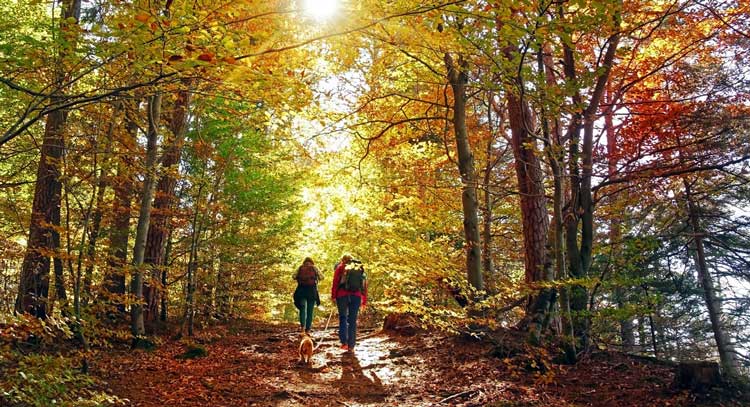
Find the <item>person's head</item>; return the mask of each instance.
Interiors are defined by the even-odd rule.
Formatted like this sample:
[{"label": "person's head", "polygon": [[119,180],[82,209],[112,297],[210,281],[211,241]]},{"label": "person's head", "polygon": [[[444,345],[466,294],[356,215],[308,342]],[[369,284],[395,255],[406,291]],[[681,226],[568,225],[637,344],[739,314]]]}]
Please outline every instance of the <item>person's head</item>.
[{"label": "person's head", "polygon": [[312,266],[314,265],[314,261],[309,257],[306,257],[303,261],[303,265],[307,265]]},{"label": "person's head", "polygon": [[353,257],[349,254],[344,254],[341,261],[346,264],[347,263],[349,263],[352,259]]}]

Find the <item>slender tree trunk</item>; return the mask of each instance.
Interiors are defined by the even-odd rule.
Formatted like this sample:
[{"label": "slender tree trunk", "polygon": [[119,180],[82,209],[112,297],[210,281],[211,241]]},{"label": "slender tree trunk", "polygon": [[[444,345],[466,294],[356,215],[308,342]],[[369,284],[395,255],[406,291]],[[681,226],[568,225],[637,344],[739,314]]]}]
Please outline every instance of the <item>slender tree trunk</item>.
[{"label": "slender tree trunk", "polygon": [[169,233],[167,239],[167,244],[165,249],[165,253],[163,261],[163,267],[161,275],[161,284],[163,291],[163,295],[160,295],[161,299],[160,322],[167,322],[168,312],[168,301],[167,288],[168,274],[167,272],[171,255],[173,245],[172,238],[172,233],[173,229],[170,228]]},{"label": "slender tree trunk", "polygon": [[187,325],[188,336],[193,337],[193,328],[195,309],[194,297],[195,287],[195,277],[197,269],[198,248],[202,231],[202,223],[199,216],[203,189],[203,183],[199,187],[195,201],[195,211],[193,216],[190,252],[187,270],[187,284],[185,308],[185,312],[181,326],[179,336],[183,336],[181,335]]},{"label": "slender tree trunk", "polygon": [[[613,119],[614,112],[611,106],[614,101],[610,99],[611,92],[608,91],[606,95],[610,106],[606,110],[604,117],[607,141],[608,176],[611,178],[617,175],[618,155],[618,142]],[[613,213],[610,222],[609,233],[610,255],[611,263],[615,265],[614,275],[622,275],[618,266],[623,263],[621,259],[622,253],[622,233],[621,228],[622,218],[619,214]],[[635,345],[635,339],[633,322],[631,317],[626,316],[620,319],[620,336],[624,352],[633,352]],[[621,314],[625,314],[626,298],[626,288],[619,284],[617,284],[614,290],[614,295],[616,304]]]},{"label": "slender tree trunk", "polygon": [[[115,296],[123,296],[126,291],[126,282],[125,267],[127,263],[128,240],[129,236],[133,182],[131,171],[131,163],[129,157],[135,149],[134,145],[137,134],[137,127],[132,116],[136,114],[137,108],[137,103],[128,103],[125,117],[126,137],[117,160],[116,176],[113,183],[114,199],[112,211],[113,215],[110,233],[110,250],[105,285],[106,291]],[[126,309],[121,302],[115,301],[119,312],[124,313]]]},{"label": "slender tree trunk", "polygon": [[703,241],[705,234],[700,224],[700,208],[694,199],[690,183],[683,178],[683,182],[688,208],[688,214],[693,236],[693,242],[695,249],[695,260],[697,273],[702,289],[708,312],[712,330],[720,359],[722,369],[724,374],[730,377],[738,377],[739,374],[734,354],[734,350],[728,335],[722,325],[722,316],[721,301],[717,294],[707,263]]},{"label": "slender tree trunk", "polygon": [[[568,270],[572,278],[584,278],[588,276],[592,258],[594,230],[594,203],[592,197],[593,153],[594,123],[598,117],[597,113],[609,76],[619,42],[620,15],[618,10],[612,17],[616,33],[610,36],[605,54],[601,59],[595,85],[587,105],[582,112],[574,114],[569,127],[568,133],[570,141],[569,148],[569,160],[570,190],[568,208],[566,215],[566,247],[568,255]],[[574,319],[574,332],[576,337],[580,339],[583,349],[587,349],[589,345],[588,333],[590,324],[590,317],[587,313],[588,293],[583,286],[573,286],[571,292],[571,308],[575,315],[581,315]],[[576,70],[573,50],[564,44],[564,68],[566,79],[572,82],[576,81]],[[574,105],[581,105],[583,100],[577,91],[572,98]],[[583,137],[581,142],[580,135],[583,129]],[[620,3],[613,7],[622,7]]]},{"label": "slender tree trunk", "polygon": [[[498,162],[499,158],[494,157],[497,155],[493,146],[494,142],[494,134],[492,112],[492,93],[490,93],[488,103],[487,116],[489,131],[489,137],[486,146],[486,165],[484,169],[483,186],[484,184],[484,210],[482,218],[482,257],[482,267],[485,275],[490,276],[494,273],[494,269],[492,253],[492,243],[493,201],[491,184],[492,174],[494,169]],[[503,134],[502,116],[498,133]]]},{"label": "slender tree trunk", "polygon": [[146,238],[149,227],[155,179],[155,171],[157,155],[157,146],[158,130],[160,114],[161,96],[157,94],[151,97],[148,104],[148,126],[145,175],[142,192],[141,203],[135,240],[133,259],[132,263],[135,274],[132,281],[132,292],[134,299],[131,311],[131,326],[134,339],[134,345],[139,345],[141,336],[145,335],[145,330],[143,314],[143,266]]},{"label": "slender tree trunk", "polygon": [[165,146],[163,155],[161,175],[157,184],[151,224],[146,243],[146,252],[144,262],[152,266],[151,278],[146,282],[144,293],[147,303],[145,318],[151,324],[157,320],[160,298],[162,274],[167,270],[162,270],[164,255],[172,209],[174,205],[178,166],[180,159],[187,126],[190,100],[190,93],[188,89],[178,91],[169,126],[171,137]]},{"label": "slender tree trunk", "polygon": [[86,269],[84,275],[84,288],[83,305],[87,304],[92,295],[92,284],[96,253],[96,246],[100,233],[104,207],[104,198],[106,190],[109,184],[109,165],[112,147],[112,142],[114,130],[116,126],[117,117],[120,110],[120,103],[116,103],[113,108],[112,115],[106,136],[106,144],[101,165],[97,184],[95,209],[92,215],[92,221],[86,255]]},{"label": "slender tree trunk", "polygon": [[450,54],[446,53],[444,57],[448,73],[448,78],[453,91],[454,106],[453,123],[458,153],[458,163],[463,186],[462,197],[462,205],[464,217],[464,233],[466,241],[467,255],[466,263],[468,280],[471,285],[478,290],[483,289],[483,279],[481,265],[482,258],[478,216],[477,179],[474,168],[474,160],[468,138],[466,124],[466,84],[468,80],[465,71],[464,61],[459,57],[458,66],[456,66]]},{"label": "slender tree trunk", "polygon": [[[57,109],[47,115],[35,188],[30,226],[26,252],[22,266],[15,309],[19,312],[29,313],[41,318],[47,318],[49,285],[50,255],[60,247],[59,234],[55,228],[60,225],[60,217],[61,195],[60,168],[65,148],[64,133],[68,113]],[[70,24],[77,26],[80,14],[80,0],[62,0],[62,14],[60,20],[61,33],[74,39],[77,34],[76,29],[69,29]],[[53,103],[60,100],[65,77],[63,61],[69,52],[61,48],[58,57],[59,62],[55,80],[58,94],[52,97]],[[65,299],[61,267],[60,274],[55,276],[59,283],[57,295]]]},{"label": "slender tree trunk", "polygon": [[216,300],[218,312],[222,319],[227,319],[230,314],[230,303],[229,299],[230,295],[229,291],[231,284],[231,272],[228,267],[225,267],[224,263],[219,256],[216,272],[217,289],[216,290]]},{"label": "slender tree trunk", "polygon": [[[60,307],[64,315],[68,302],[65,284],[64,272],[62,258],[57,254],[53,259],[53,271],[55,278],[55,295],[57,300],[60,304]],[[52,231],[52,237],[53,247],[57,248],[58,253],[61,246],[60,232],[56,231]],[[61,215],[59,210],[53,215],[53,224],[60,225],[61,221]]]}]

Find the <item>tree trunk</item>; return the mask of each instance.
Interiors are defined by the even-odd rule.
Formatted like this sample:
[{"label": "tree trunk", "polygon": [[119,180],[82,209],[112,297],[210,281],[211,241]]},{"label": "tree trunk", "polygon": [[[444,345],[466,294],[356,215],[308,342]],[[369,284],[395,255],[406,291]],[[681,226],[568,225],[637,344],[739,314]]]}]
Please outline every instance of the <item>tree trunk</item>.
[{"label": "tree trunk", "polygon": [[[129,237],[133,180],[131,173],[131,162],[129,158],[132,153],[137,135],[137,126],[132,116],[136,114],[138,102],[126,104],[125,124],[126,136],[122,143],[121,154],[117,154],[116,176],[112,183],[114,194],[114,200],[112,210],[112,221],[110,233],[110,250],[108,258],[108,267],[105,279],[105,289],[115,297],[124,295],[126,291],[126,282],[125,267],[127,263],[128,239]],[[125,313],[125,308],[121,300],[114,300],[120,313]]]},{"label": "tree trunk", "polygon": [[460,57],[456,67],[450,54],[446,53],[444,57],[448,73],[448,77],[454,96],[454,112],[452,120],[455,134],[458,153],[458,164],[463,186],[462,195],[462,204],[464,219],[464,231],[466,242],[467,255],[466,264],[468,281],[477,290],[483,289],[483,279],[481,265],[482,258],[478,216],[477,185],[477,179],[474,169],[474,159],[468,139],[466,124],[466,84],[468,80],[465,71],[465,62]]},{"label": "tree trunk", "polygon": [[92,284],[96,253],[96,246],[100,233],[104,207],[104,200],[105,192],[109,184],[109,165],[112,148],[112,140],[121,103],[118,102],[113,108],[112,114],[106,136],[106,144],[101,165],[97,184],[95,209],[92,215],[92,221],[86,255],[86,269],[84,275],[84,288],[83,305],[87,304],[92,295]]},{"label": "tree trunk", "polygon": [[219,257],[216,272],[216,282],[217,286],[216,291],[216,300],[217,308],[220,318],[224,319],[228,319],[230,312],[230,295],[229,291],[231,284],[231,272],[228,267],[225,267],[221,257]]},{"label": "tree trunk", "polygon": [[[525,282],[533,289],[538,282],[552,281],[552,269],[547,248],[549,221],[541,165],[535,147],[536,142],[529,130],[535,127],[530,118],[530,113],[527,103],[512,92],[507,93],[509,123],[512,135],[512,141],[520,198],[523,229],[524,245]],[[539,340],[552,294],[549,289],[540,289],[538,294],[529,298],[526,319],[531,339],[534,343]]]},{"label": "tree trunk", "polygon": [[143,184],[140,209],[134,247],[134,251],[132,264],[135,272],[132,282],[132,293],[134,297],[134,302],[131,309],[131,327],[134,338],[134,345],[138,344],[145,331],[143,312],[143,266],[146,238],[149,227],[155,179],[155,171],[157,155],[157,147],[158,129],[160,114],[161,96],[157,94],[151,97],[148,104],[148,127],[146,157],[145,178]]},{"label": "tree trunk", "polygon": [[185,307],[185,312],[181,326],[179,336],[182,336],[185,326],[187,326],[188,336],[193,337],[193,328],[195,309],[195,303],[194,298],[196,273],[197,269],[198,248],[202,231],[202,223],[200,219],[200,210],[203,188],[202,182],[199,187],[195,201],[195,210],[192,223],[192,232],[190,250],[187,272],[187,285]]},{"label": "tree trunk", "polygon": [[160,322],[167,322],[168,312],[168,301],[167,288],[168,274],[167,272],[172,250],[173,245],[172,238],[172,231],[171,227],[167,239],[167,244],[165,249],[165,253],[163,261],[163,267],[161,275],[161,285],[163,289],[163,295],[159,296],[161,297]]},{"label": "tree trunk", "polygon": [[[542,104],[541,122],[546,154],[553,180],[553,207],[552,226],[549,239],[555,266],[553,279],[560,281],[568,277],[565,267],[564,225],[563,212],[564,173],[561,126],[559,119],[551,116]],[[558,306],[560,310],[560,334],[563,339],[563,346],[568,364],[576,361],[576,350],[573,332],[573,324],[570,312],[569,287],[563,286],[557,288],[559,301]],[[537,60],[538,70],[545,73],[546,85],[552,87],[556,85],[554,69],[553,53],[548,45],[539,44],[539,48],[545,51],[537,53]],[[543,99],[547,97],[545,89],[542,89]]]},{"label": "tree trunk", "polygon": [[[60,177],[60,167],[65,148],[64,131],[66,125],[67,113],[63,110],[55,110],[47,115],[39,165],[37,173],[27,247],[22,266],[15,309],[19,312],[29,313],[40,318],[46,318],[48,310],[50,255],[58,249],[60,244],[59,233],[55,228],[60,225],[61,186]],[[77,30],[69,29],[69,25],[77,25],[80,14],[80,0],[65,0],[61,1],[62,13],[60,20],[61,35],[70,36],[77,36]],[[62,71],[63,61],[67,54],[67,50],[61,49],[58,55],[59,62],[55,80],[56,95],[52,97],[53,103],[60,100],[66,73]],[[58,296],[65,294],[61,271],[58,277]],[[75,22],[70,22],[71,17]]]},{"label": "tree trunk", "polygon": [[721,301],[717,294],[707,265],[703,240],[705,235],[699,221],[700,209],[693,196],[691,186],[687,180],[683,180],[688,208],[689,220],[693,235],[693,241],[696,253],[695,258],[697,273],[700,281],[710,320],[711,326],[720,360],[723,373],[730,377],[738,377],[739,373],[734,355],[734,350],[727,334],[722,325],[722,316]]},{"label": "tree trunk", "polygon": [[[604,116],[607,141],[608,175],[611,179],[616,176],[617,172],[618,141],[614,126],[612,100],[608,100],[609,107],[607,108]],[[617,266],[621,264],[622,249],[622,233],[621,226],[623,218],[618,214],[612,213],[611,217],[609,231],[610,257],[610,263],[615,265],[614,275],[620,275],[621,273]],[[635,339],[633,322],[631,317],[625,316],[619,320],[621,341],[624,352],[633,352],[635,345]],[[626,298],[626,292],[627,288],[618,283],[615,287],[614,292],[615,302],[621,314],[625,314]],[[608,91],[606,97],[609,99],[611,92]]]},{"label": "tree trunk", "polygon": [[[494,142],[493,134],[495,133],[492,125],[493,121],[492,114],[492,103],[493,93],[488,94],[488,103],[487,116],[489,131],[489,137],[486,146],[486,165],[484,169],[483,186],[484,184],[484,208],[482,220],[482,267],[485,275],[490,276],[494,273],[494,267],[492,253],[492,234],[493,212],[493,204],[492,189],[490,185],[493,171],[499,161],[499,157],[494,157],[497,155],[493,146]],[[503,134],[504,130],[502,122],[505,118],[500,113],[500,124],[497,133]]]},{"label": "tree trunk", "polygon": [[[566,222],[566,246],[569,274],[574,278],[584,278],[588,276],[592,258],[594,227],[593,217],[594,205],[592,194],[594,124],[597,118],[597,114],[614,59],[619,42],[619,34],[620,14],[616,12],[613,18],[615,33],[610,36],[605,54],[601,59],[595,85],[585,109],[573,115],[568,131],[569,145],[569,160],[570,188],[568,210],[565,216]],[[587,315],[588,291],[583,286],[573,286],[571,292],[571,308],[575,315],[581,315],[574,319],[574,332],[576,337],[580,339],[583,349],[587,349],[589,344],[588,332],[591,318]],[[566,79],[572,82],[577,80],[573,49],[564,44],[564,68]],[[583,105],[580,93],[576,92],[572,98],[573,104],[577,106]],[[581,129],[583,132],[582,144],[579,146]]]},{"label": "tree trunk", "polygon": [[167,271],[162,269],[164,262],[164,254],[168,233],[170,220],[175,198],[175,188],[177,180],[177,173],[187,126],[189,105],[191,96],[188,89],[178,91],[169,126],[171,139],[166,143],[163,154],[161,175],[156,188],[151,225],[148,234],[144,262],[152,266],[152,273],[144,288],[144,294],[147,304],[145,315],[146,321],[152,324],[157,320],[160,298],[162,274]]}]

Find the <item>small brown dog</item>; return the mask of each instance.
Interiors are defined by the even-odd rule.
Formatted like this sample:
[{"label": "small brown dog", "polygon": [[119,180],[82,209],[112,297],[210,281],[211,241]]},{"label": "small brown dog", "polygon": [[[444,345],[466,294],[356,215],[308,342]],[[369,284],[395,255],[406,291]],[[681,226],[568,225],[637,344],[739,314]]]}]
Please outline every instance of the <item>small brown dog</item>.
[{"label": "small brown dog", "polygon": [[302,337],[299,346],[299,351],[300,363],[304,363],[311,367],[312,364],[312,357],[314,346],[313,341],[309,334],[303,332]]}]

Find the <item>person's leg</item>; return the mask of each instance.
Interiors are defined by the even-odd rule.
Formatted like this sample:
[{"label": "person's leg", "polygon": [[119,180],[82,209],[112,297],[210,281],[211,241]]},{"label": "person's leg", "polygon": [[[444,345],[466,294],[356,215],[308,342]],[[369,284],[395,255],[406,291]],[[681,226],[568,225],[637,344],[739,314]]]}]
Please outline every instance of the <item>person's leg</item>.
[{"label": "person's leg", "polygon": [[350,349],[353,349],[356,344],[356,337],[357,321],[358,313],[360,306],[361,302],[361,298],[355,295],[349,295],[350,300],[348,306],[348,316],[347,320],[348,324],[347,343]]},{"label": "person's leg", "polygon": [[307,310],[308,304],[307,300],[303,299],[300,301],[299,316],[299,320],[301,328],[303,331],[305,329],[306,317]]},{"label": "person's leg", "polygon": [[307,299],[305,300],[306,304],[306,314],[305,327],[304,325],[305,330],[309,332],[311,328],[312,325],[315,306],[316,300],[314,299]]},{"label": "person's leg", "polygon": [[341,345],[347,344],[348,340],[347,336],[348,332],[347,327],[348,301],[348,297],[341,297],[336,299],[339,317],[339,337]]}]

